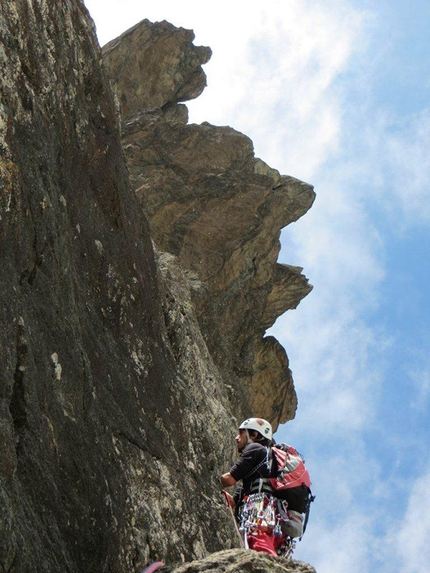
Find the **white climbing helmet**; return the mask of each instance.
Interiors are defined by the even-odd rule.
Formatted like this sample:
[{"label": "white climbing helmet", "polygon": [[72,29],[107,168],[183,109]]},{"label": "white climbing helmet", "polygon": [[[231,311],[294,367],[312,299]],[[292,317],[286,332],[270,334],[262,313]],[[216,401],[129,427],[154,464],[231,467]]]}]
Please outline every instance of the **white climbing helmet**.
[{"label": "white climbing helmet", "polygon": [[271,424],[267,421],[263,419],[259,418],[249,418],[243,422],[239,427],[239,430],[253,430],[258,432],[264,437],[271,440],[273,435],[272,428]]}]

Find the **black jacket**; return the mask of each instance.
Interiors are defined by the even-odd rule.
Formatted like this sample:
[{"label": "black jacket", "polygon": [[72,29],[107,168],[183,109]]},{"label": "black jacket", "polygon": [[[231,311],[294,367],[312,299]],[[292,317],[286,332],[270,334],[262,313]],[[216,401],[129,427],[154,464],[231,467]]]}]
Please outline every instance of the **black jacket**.
[{"label": "black jacket", "polygon": [[237,488],[233,496],[237,505],[240,502],[244,495],[248,495],[251,489],[251,485],[257,478],[264,477],[268,477],[270,472],[270,468],[268,456],[268,448],[256,442],[252,442],[246,445],[239,458],[232,467],[229,472],[236,481],[242,480],[242,487]]}]

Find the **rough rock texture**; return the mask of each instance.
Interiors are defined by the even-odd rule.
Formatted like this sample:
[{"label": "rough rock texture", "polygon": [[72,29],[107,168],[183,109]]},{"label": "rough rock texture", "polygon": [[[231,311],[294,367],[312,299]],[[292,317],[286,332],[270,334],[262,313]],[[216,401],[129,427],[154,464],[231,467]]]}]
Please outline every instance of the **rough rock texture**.
[{"label": "rough rock texture", "polygon": [[[122,149],[116,103],[103,68],[91,21],[80,0],[2,0],[0,7],[0,293],[2,320],[0,336],[0,573],[137,572],[148,562],[161,559],[168,563],[189,561],[235,545],[235,534],[219,492],[218,478],[235,457],[231,438],[238,418],[262,401],[255,392],[249,404],[237,382],[264,379],[271,367],[276,375],[282,363],[285,379],[279,389],[283,412],[271,412],[274,423],[294,410],[294,396],[285,353],[273,339],[263,342],[260,336],[281,309],[296,305],[308,287],[298,268],[275,266],[278,228],[297,217],[313,197],[309,187],[293,179],[280,177],[252,157],[250,140],[232,130],[201,126],[208,138],[236,141],[219,170],[212,172],[209,146],[206,177],[202,165],[194,171],[184,158],[202,136],[193,125],[186,129],[184,107],[175,103],[197,94],[204,83],[199,68],[209,51],[191,47],[192,33],[157,24],[182,38],[176,68],[166,68],[164,86],[170,72],[174,77],[152,111],[140,114],[154,157],[165,156],[165,169],[177,177],[177,194],[172,182],[159,186],[156,173],[164,171],[158,159],[152,172],[144,161],[140,168],[148,171],[150,224],[132,187]],[[249,197],[254,231],[245,221],[208,227],[212,233],[224,234],[205,255],[194,239],[202,234],[213,203],[213,220],[233,215],[226,207],[236,197],[229,185]],[[146,158],[150,150],[133,120],[127,128],[127,136],[139,140]],[[137,142],[125,143],[134,184],[145,185],[131,162]],[[177,232],[165,229],[168,249],[154,220],[169,216]],[[226,178],[226,185],[211,195],[212,183]],[[216,336],[228,338],[233,347],[229,354],[226,342],[216,345]],[[146,22],[147,34],[161,45],[156,32]],[[247,313],[252,303],[256,305],[255,326]],[[194,60],[187,72],[180,62],[182,57]],[[173,148],[166,139],[168,130],[175,134]],[[164,69],[154,56],[150,69]],[[228,310],[236,296],[245,300]],[[151,232],[160,252],[154,254]],[[225,375],[237,369],[236,380]],[[222,271],[215,262],[224,256]],[[166,53],[176,54],[173,43]]]},{"label": "rough rock texture", "polygon": [[[197,47],[192,44],[194,33],[190,30],[175,27],[164,21],[155,25],[147,20],[144,20],[127,31],[119,38],[112,41],[104,47],[104,58],[108,63],[111,75],[118,87],[118,94],[122,109],[125,116],[153,107],[162,108],[166,112],[178,102],[190,100],[200,95],[206,85],[206,76],[200,66],[210,60],[211,50],[206,47]],[[186,109],[184,105],[181,110],[186,113]]]},{"label": "rough rock texture", "polygon": [[157,570],[160,573],[203,573],[207,572],[226,573],[316,573],[313,567],[305,563],[294,560],[286,560],[281,558],[271,557],[265,554],[252,551],[248,551],[237,549],[232,550],[222,551],[211,555],[204,559],[188,563],[165,566]]},{"label": "rough rock texture", "polygon": [[[136,102],[132,114],[127,116],[130,105],[124,105],[123,144],[133,186],[149,220],[153,240],[157,248],[177,256],[182,267],[193,273],[200,282],[192,297],[201,328],[211,354],[226,381],[238,391],[246,389],[240,402],[234,405],[238,415],[249,415],[250,411],[269,419],[275,426],[294,417],[297,402],[286,352],[273,337],[264,337],[265,332],[283,312],[296,306],[311,289],[300,268],[278,264],[280,230],[303,215],[315,200],[312,187],[291,177],[283,176],[254,156],[253,146],[249,138],[229,127],[216,127],[209,124],[186,125],[175,112],[167,116],[163,111],[167,105],[171,111],[180,99],[176,88],[164,80],[170,74],[171,58],[167,59],[163,51],[157,60],[149,44],[155,37],[158,44],[168,45],[175,56],[182,87],[188,80],[192,94],[198,65],[206,61],[207,53],[204,48],[184,49],[184,37],[189,40],[192,36],[165,23],[153,24],[144,21],[104,47],[104,58],[122,99]],[[141,74],[138,67],[129,69],[130,53],[152,53],[151,64]],[[133,96],[131,86],[138,94],[145,92],[146,110],[143,106],[136,114],[137,98]],[[145,86],[162,85],[162,96],[152,97]]]},{"label": "rough rock texture", "polygon": [[[225,515],[216,478],[234,454],[228,429],[234,426],[218,371],[207,357],[205,346],[187,307],[186,283],[169,285],[169,274],[180,273],[169,260],[160,265],[166,276],[160,291],[148,227],[129,182],[121,148],[116,111],[107,80],[100,67],[100,56],[88,15],[80,2],[2,2],[0,6],[0,67],[1,89],[0,126],[1,307],[2,311],[0,406],[0,571],[23,573],[33,571],[132,571],[154,558],[167,555],[173,560],[197,557],[230,544],[234,534],[225,527]],[[213,422],[213,431],[206,432],[207,422]]]}]

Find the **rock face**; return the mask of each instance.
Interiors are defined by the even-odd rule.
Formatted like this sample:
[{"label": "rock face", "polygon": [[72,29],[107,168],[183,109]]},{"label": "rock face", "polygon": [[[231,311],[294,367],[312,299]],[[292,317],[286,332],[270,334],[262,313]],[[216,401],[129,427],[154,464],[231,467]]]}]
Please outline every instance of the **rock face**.
[{"label": "rock face", "polygon": [[[253,146],[249,138],[229,127],[216,127],[209,124],[187,125],[175,107],[183,98],[182,93],[194,94],[196,81],[202,74],[199,65],[206,62],[208,49],[184,47],[184,42],[192,39],[189,33],[165,23],[153,24],[144,21],[104,47],[105,62],[117,87],[120,101],[125,100],[123,143],[132,184],[147,216],[156,248],[177,256],[181,266],[199,280],[198,287],[192,290],[192,301],[208,348],[224,379],[239,393],[244,388],[249,399],[233,406],[241,417],[255,411],[276,425],[294,417],[296,397],[285,351],[273,337],[264,338],[265,332],[283,312],[296,306],[311,289],[300,268],[277,264],[280,230],[303,215],[311,206],[315,194],[310,186],[291,177],[283,176],[254,156]],[[152,54],[151,66],[129,69],[129,53]],[[169,46],[172,55],[167,60],[163,50],[157,59],[152,52],[152,37],[158,45]],[[169,73],[174,57],[181,89],[165,80]],[[138,94],[145,93],[144,101],[147,108],[136,109],[139,103],[130,86]],[[162,91],[152,98],[146,86],[161,85]]]},{"label": "rock face", "polygon": [[163,567],[157,570],[160,573],[203,573],[207,572],[226,573],[260,573],[264,572],[277,573],[316,573],[313,567],[305,563],[293,560],[285,560],[281,558],[271,557],[265,554],[252,551],[248,551],[236,549],[234,550],[224,551],[213,554],[204,559],[190,563],[172,565]]},{"label": "rock face", "polygon": [[[0,5],[0,296],[2,308],[0,402],[0,572],[137,572],[148,562],[160,559],[170,563],[199,559],[235,544],[234,531],[220,496],[218,478],[235,457],[232,437],[238,418],[259,409],[275,423],[294,415],[295,397],[285,352],[274,339],[261,338],[280,311],[296,306],[310,288],[298,268],[276,265],[279,228],[303,214],[313,200],[312,190],[306,184],[281,176],[253,157],[251,141],[230,129],[186,125],[186,109],[177,103],[198,95],[205,83],[200,67],[209,57],[208,48],[193,48],[191,32],[145,22],[128,34],[128,41],[141,37],[142,62],[150,62],[143,89],[141,77],[129,69],[130,87],[118,96],[128,117],[121,142],[117,108],[87,10],[79,0],[56,3],[46,0],[3,0]],[[113,61],[124,40],[120,38],[106,53]],[[279,404],[272,398],[272,374],[276,381]],[[241,386],[244,382],[251,389],[249,401]],[[243,217],[233,214],[241,205]]]},{"label": "rock face", "polygon": [[123,114],[126,116],[152,107],[160,108],[168,112],[170,106],[176,106],[177,102],[186,101],[198,97],[206,85],[206,76],[200,66],[210,60],[211,50],[205,47],[197,47],[192,44],[194,37],[193,31],[175,27],[165,21],[155,25],[148,21],[144,20],[104,47],[104,58],[109,64],[110,75],[116,83]]}]

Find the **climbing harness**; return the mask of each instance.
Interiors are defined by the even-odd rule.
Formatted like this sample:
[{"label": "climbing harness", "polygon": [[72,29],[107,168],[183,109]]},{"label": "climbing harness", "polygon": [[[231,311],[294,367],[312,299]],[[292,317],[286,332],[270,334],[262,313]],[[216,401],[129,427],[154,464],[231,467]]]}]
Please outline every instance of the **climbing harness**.
[{"label": "climbing harness", "polygon": [[[243,537],[244,545],[245,550],[249,548],[248,537],[257,534],[261,532],[280,537],[285,536],[282,527],[288,522],[289,518],[287,510],[287,504],[284,500],[279,500],[268,494],[260,492],[246,496],[240,514],[240,518],[239,531]],[[295,540],[291,537],[287,535],[283,543],[277,550],[278,556],[291,557],[295,547]]]},{"label": "climbing harness", "polygon": [[264,493],[257,493],[248,495],[245,499],[241,514],[241,520],[239,530],[242,533],[250,533],[260,531],[282,535],[276,510],[276,499]]}]

